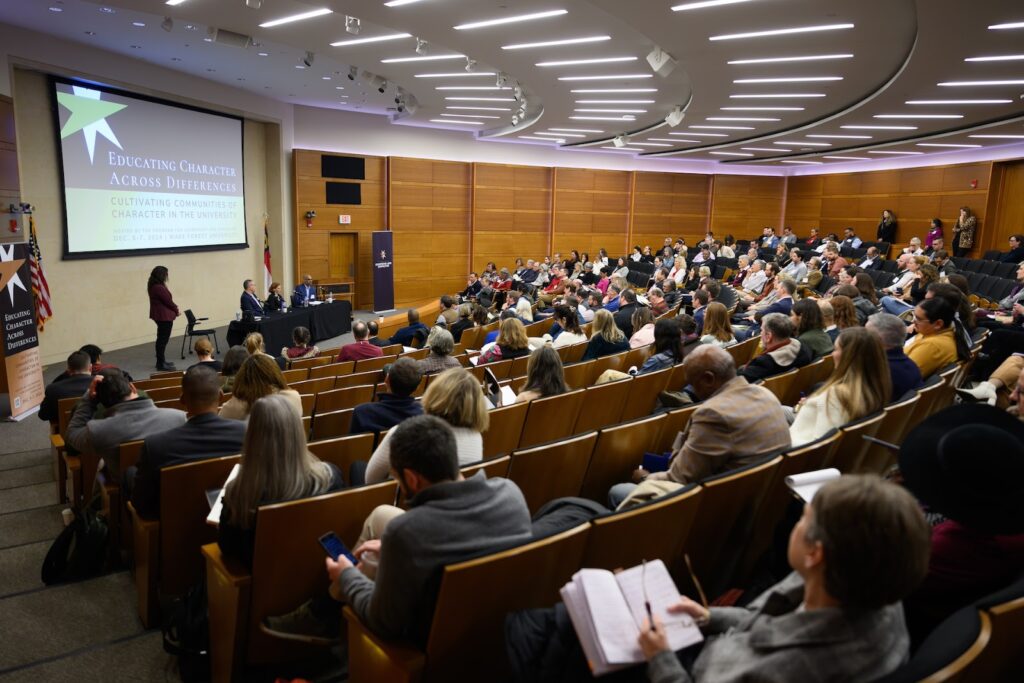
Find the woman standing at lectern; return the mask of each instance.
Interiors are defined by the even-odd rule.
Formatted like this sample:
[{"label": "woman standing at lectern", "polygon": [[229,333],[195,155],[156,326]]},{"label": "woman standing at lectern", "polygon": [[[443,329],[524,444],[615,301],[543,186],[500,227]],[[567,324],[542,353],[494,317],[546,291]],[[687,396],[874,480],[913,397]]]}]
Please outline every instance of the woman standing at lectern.
[{"label": "woman standing at lectern", "polygon": [[174,319],[180,315],[180,311],[173,301],[171,294],[166,285],[169,278],[168,269],[163,266],[157,266],[152,271],[147,284],[147,289],[150,300],[150,317],[157,325],[156,353],[157,369],[163,371],[172,371],[176,369],[172,363],[168,363],[165,358],[165,351],[170,337]]}]

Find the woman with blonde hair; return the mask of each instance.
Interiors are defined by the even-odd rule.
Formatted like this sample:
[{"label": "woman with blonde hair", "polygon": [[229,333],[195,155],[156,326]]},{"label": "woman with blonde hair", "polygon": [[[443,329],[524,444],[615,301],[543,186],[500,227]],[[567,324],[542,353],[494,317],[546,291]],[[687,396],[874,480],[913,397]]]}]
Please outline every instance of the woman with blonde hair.
[{"label": "woman with blonde hair", "polygon": [[341,474],[334,465],[321,461],[309,452],[300,413],[285,396],[269,395],[254,401],[242,446],[242,465],[238,474],[226,487],[218,534],[218,543],[225,554],[251,565],[255,534],[257,510],[259,505],[307,498],[340,489],[343,484]]},{"label": "woman with blonde hair", "polygon": [[596,311],[593,323],[591,339],[581,360],[589,360],[629,350],[629,341],[621,330],[616,326],[613,315],[607,310],[602,308]]},{"label": "woman with blonde hair", "polygon": [[260,353],[266,353],[265,350],[264,337],[258,332],[252,332],[245,337],[243,344],[249,354],[254,355]]},{"label": "woman with blonde hair", "polygon": [[290,389],[274,359],[265,354],[250,355],[242,364],[235,376],[232,388],[232,397],[221,406],[219,416],[227,419],[246,420],[249,416],[251,407],[258,399],[274,394],[279,394],[292,405],[301,417],[302,413],[302,404],[300,395],[294,390]]},{"label": "woman with blonde hair", "polygon": [[[481,385],[470,372],[460,367],[443,371],[429,386],[423,396],[422,405],[424,413],[443,419],[450,425],[455,436],[459,465],[480,461],[483,457],[482,434],[489,426],[488,406]],[[382,482],[388,478],[390,466],[389,431],[381,441],[368,462],[365,474],[365,483],[370,484]]]},{"label": "woman with blonde hair", "polygon": [[887,368],[886,354],[879,337],[865,328],[856,327],[843,330],[837,339],[833,353],[835,368],[823,387],[813,394],[800,406],[790,430],[793,447],[814,441],[833,429],[881,410],[891,399],[892,384],[889,372],[878,372],[879,368]]},{"label": "woman with blonde hair", "polygon": [[529,341],[526,334],[524,325],[518,318],[510,317],[501,322],[495,343],[479,356],[478,365],[493,362],[512,359],[528,355],[530,352]]},{"label": "woman with blonde hair", "polygon": [[728,312],[725,306],[719,302],[710,302],[705,309],[703,334],[700,339],[700,344],[712,344],[724,348],[736,342]]}]

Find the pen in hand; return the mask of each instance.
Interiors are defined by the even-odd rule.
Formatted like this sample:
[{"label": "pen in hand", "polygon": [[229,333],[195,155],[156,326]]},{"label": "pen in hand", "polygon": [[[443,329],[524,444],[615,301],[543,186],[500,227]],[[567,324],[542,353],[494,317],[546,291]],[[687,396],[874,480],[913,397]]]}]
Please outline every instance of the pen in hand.
[{"label": "pen in hand", "polygon": [[647,614],[651,633],[656,630],[651,607],[647,594],[646,579],[646,561],[645,558],[642,562],[642,572],[641,581],[644,599],[644,603]]}]

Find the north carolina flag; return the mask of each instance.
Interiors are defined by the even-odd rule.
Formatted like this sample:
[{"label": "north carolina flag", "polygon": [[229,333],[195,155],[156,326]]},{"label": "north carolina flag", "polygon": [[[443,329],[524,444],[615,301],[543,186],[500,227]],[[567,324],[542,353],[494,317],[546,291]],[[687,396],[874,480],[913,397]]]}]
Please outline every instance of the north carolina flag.
[{"label": "north carolina flag", "polygon": [[265,219],[264,228],[264,276],[265,280],[264,293],[268,292],[272,283],[271,254],[269,242],[268,221]]}]

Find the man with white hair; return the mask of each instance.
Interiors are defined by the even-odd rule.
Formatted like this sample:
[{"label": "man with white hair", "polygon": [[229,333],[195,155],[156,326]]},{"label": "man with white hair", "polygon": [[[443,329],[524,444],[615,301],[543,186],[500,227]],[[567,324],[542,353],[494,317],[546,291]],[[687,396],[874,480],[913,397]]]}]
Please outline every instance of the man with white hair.
[{"label": "man with white hair", "polygon": [[889,313],[877,313],[867,318],[866,328],[878,336],[886,352],[891,377],[892,389],[892,395],[891,400],[896,401],[908,391],[919,388],[924,385],[919,368],[902,350],[907,337],[907,328],[904,322],[896,316]]},{"label": "man with white hair", "polygon": [[892,294],[896,289],[905,290],[910,286],[914,277],[914,273],[910,271],[908,264],[915,257],[911,254],[904,252],[898,257],[897,262],[899,272],[894,276],[892,284],[880,290],[885,294]]}]

